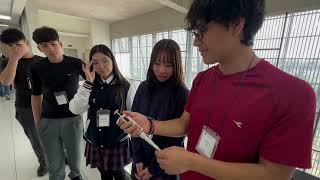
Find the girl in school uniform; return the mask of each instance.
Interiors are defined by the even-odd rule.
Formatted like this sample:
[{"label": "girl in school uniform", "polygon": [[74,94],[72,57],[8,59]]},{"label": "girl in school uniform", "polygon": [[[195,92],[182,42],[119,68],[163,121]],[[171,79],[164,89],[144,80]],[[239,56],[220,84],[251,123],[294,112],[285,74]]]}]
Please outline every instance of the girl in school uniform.
[{"label": "girl in school uniform", "polygon": [[83,85],[79,88],[77,93],[71,101],[69,107],[74,114],[80,114],[88,111],[86,126],[86,131],[84,136],[87,143],[85,149],[86,165],[90,164],[92,168],[97,168],[101,175],[101,180],[111,180],[109,179],[122,180],[127,179],[124,167],[131,162],[131,142],[127,134],[124,133],[116,124],[117,116],[113,114],[117,110],[123,111],[124,110],[130,110],[132,103],[133,95],[133,91],[129,83],[121,74],[119,70],[114,56],[110,49],[104,45],[96,45],[91,49],[89,57],[90,61],[89,65],[84,66],[83,69],[86,75],[86,80]]}]

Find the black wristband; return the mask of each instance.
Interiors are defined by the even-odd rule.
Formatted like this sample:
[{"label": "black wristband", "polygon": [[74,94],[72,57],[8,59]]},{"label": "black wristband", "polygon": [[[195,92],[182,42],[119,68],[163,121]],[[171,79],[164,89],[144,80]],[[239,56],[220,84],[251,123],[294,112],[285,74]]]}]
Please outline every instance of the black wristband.
[{"label": "black wristband", "polygon": [[149,121],[149,125],[150,129],[149,127],[149,132],[146,134],[151,135],[154,133],[154,125],[153,121],[154,119],[150,117],[147,116],[147,118]]}]

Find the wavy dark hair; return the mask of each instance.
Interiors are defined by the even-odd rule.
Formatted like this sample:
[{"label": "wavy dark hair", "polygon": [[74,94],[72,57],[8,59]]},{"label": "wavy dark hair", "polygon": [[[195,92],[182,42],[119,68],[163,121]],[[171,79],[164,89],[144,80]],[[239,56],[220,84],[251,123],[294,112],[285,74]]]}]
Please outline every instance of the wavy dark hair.
[{"label": "wavy dark hair", "polygon": [[[106,45],[100,44],[99,45],[95,45],[91,50],[89,56],[89,60],[91,61],[94,54],[98,52],[99,52],[107,56],[112,60],[113,68],[112,72],[116,81],[116,91],[117,89],[116,96],[116,102],[121,105],[120,110],[121,113],[125,108],[126,104],[125,93],[125,82],[127,82],[119,70],[114,56],[111,50]],[[100,77],[101,76],[96,73],[97,76]]]},{"label": "wavy dark hair", "polygon": [[26,40],[25,35],[24,37],[23,31],[22,33],[19,29],[13,28],[9,28],[4,30],[3,30],[0,36],[0,39],[2,43],[7,44],[15,43],[21,40]]},{"label": "wavy dark hair", "polygon": [[255,34],[256,34],[261,27],[263,23],[265,15],[265,0],[194,0],[186,17],[186,20],[188,25],[187,30],[191,31],[196,30],[200,31],[201,35],[207,30],[207,24],[212,21],[219,23],[223,25],[227,28],[232,24],[237,24],[240,18],[244,18],[245,21],[241,43],[247,46],[252,46],[253,44]]}]

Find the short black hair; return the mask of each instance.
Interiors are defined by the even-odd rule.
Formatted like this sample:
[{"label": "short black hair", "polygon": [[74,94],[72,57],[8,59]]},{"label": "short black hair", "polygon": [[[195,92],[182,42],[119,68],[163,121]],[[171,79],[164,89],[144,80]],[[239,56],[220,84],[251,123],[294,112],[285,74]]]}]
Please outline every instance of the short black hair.
[{"label": "short black hair", "polygon": [[0,36],[0,39],[2,43],[7,44],[15,43],[21,40],[26,40],[25,36],[19,29],[13,28],[10,28],[3,30]]},{"label": "short black hair", "polygon": [[34,41],[38,44],[45,42],[47,42],[59,40],[59,36],[57,31],[53,28],[45,26],[38,28],[33,32],[33,36],[32,37]]},{"label": "short black hair", "polygon": [[237,22],[241,17],[245,19],[245,24],[243,30],[243,36],[241,40],[241,43],[247,46],[253,45],[254,36],[258,31],[261,27],[263,23],[265,15],[265,0],[194,0],[186,17],[187,22],[188,26],[187,30],[199,30],[200,32],[204,32],[208,23],[212,21],[219,23],[223,25],[227,28],[233,23],[237,23]]}]

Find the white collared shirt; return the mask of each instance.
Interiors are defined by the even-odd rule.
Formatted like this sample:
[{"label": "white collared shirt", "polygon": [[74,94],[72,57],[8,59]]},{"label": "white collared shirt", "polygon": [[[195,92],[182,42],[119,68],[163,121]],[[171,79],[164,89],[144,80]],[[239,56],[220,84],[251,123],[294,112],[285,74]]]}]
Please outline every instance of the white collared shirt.
[{"label": "white collared shirt", "polygon": [[111,84],[109,83],[113,80],[114,76],[113,74],[105,80],[101,77],[101,79],[103,82],[104,83]]}]

